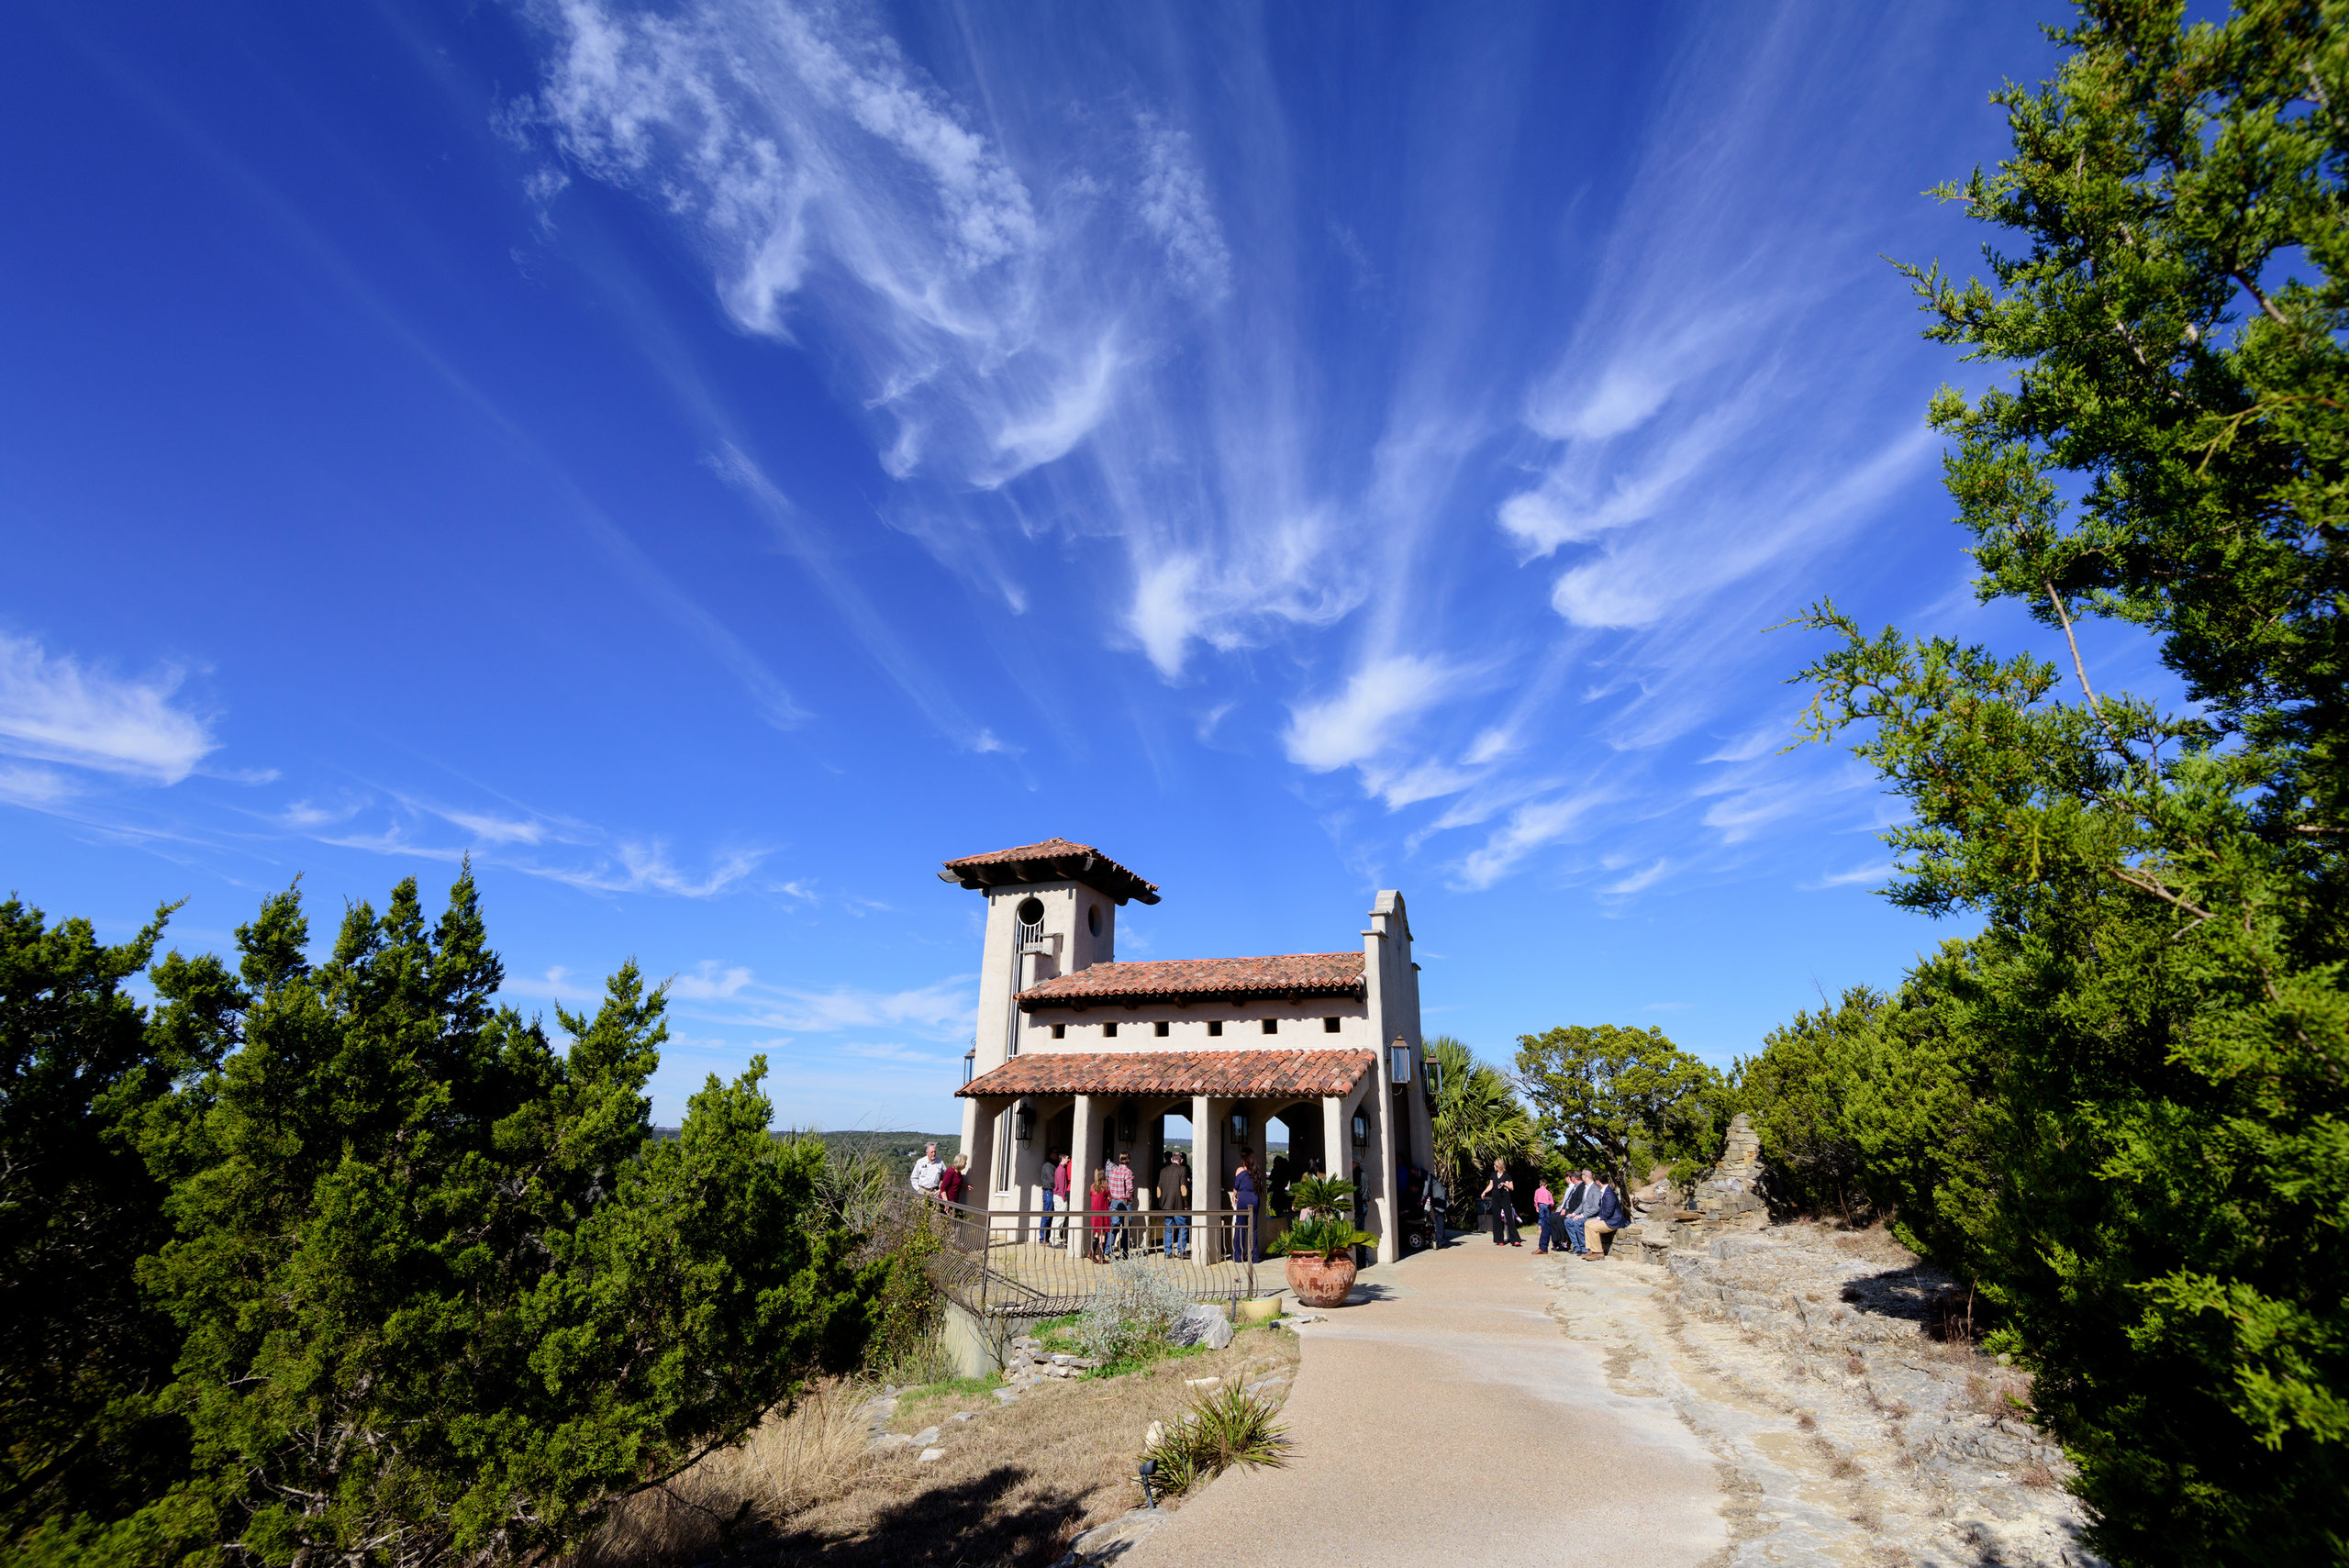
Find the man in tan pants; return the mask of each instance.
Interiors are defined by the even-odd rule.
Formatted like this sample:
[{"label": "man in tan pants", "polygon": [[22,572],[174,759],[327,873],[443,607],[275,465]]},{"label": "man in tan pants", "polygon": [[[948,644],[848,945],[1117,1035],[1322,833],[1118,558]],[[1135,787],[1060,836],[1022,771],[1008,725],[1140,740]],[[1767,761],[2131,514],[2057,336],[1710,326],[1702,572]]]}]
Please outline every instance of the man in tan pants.
[{"label": "man in tan pants", "polygon": [[1630,1222],[1612,1184],[1593,1184],[1597,1196],[1595,1208],[1587,1196],[1583,1207],[1594,1211],[1588,1214],[1584,1226],[1585,1248],[1582,1254],[1587,1261],[1605,1261],[1605,1237],[1627,1227]]}]

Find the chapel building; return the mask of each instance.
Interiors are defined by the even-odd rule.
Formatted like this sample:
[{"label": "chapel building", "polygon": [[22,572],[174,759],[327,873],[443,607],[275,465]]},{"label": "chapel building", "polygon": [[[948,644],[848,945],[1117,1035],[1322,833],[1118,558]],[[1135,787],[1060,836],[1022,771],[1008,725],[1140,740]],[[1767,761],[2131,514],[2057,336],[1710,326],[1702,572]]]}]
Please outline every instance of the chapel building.
[{"label": "chapel building", "polygon": [[1169,1114],[1190,1123],[1195,1208],[1223,1208],[1240,1152],[1251,1150],[1263,1189],[1268,1123],[1283,1124],[1291,1170],[1360,1175],[1364,1229],[1376,1236],[1379,1262],[1400,1252],[1399,1168],[1432,1166],[1431,1129],[1422,1060],[1418,975],[1402,895],[1380,891],[1356,951],[1253,957],[1119,962],[1116,956],[1116,911],[1130,901],[1156,905],[1159,888],[1090,846],[1057,840],[945,862],[940,877],[987,897],[975,1040],[966,1062],[961,1146],[969,1157],[968,1204],[996,1211],[1041,1209],[1053,1163],[1069,1152],[1081,1189],[1091,1173],[1126,1152],[1145,1190],[1162,1162]]}]

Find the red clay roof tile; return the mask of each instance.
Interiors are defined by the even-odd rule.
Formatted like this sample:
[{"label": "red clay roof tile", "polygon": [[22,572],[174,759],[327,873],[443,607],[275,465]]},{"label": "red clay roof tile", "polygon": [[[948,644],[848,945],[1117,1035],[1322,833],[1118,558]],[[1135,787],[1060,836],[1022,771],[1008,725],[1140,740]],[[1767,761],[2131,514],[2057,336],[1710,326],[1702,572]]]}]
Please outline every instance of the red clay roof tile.
[{"label": "red clay roof tile", "polygon": [[1018,994],[1023,1011],[1050,1006],[1091,1005],[1104,1001],[1209,996],[1231,999],[1296,995],[1360,995],[1364,982],[1364,955],[1360,951],[1217,959],[1132,962],[1097,964],[1045,981]]},{"label": "red clay roof tile", "polygon": [[1130,898],[1150,905],[1159,902],[1159,888],[1091,846],[1056,837],[1041,842],[944,861],[941,878],[974,890],[1024,882],[1076,881],[1099,889],[1122,903]]},{"label": "red clay roof tile", "polygon": [[956,1091],[962,1096],[1077,1094],[1119,1095],[1197,1095],[1232,1098],[1257,1098],[1288,1095],[1311,1097],[1346,1095],[1375,1061],[1369,1051],[1234,1050],[1209,1051],[1141,1051],[1123,1052],[1078,1052],[1031,1051],[983,1075]]}]

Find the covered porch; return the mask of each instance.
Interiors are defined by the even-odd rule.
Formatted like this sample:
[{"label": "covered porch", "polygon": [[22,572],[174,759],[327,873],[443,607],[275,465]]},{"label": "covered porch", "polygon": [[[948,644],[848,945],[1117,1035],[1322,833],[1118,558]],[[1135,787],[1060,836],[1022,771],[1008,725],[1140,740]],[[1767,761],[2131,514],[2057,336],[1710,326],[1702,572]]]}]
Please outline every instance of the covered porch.
[{"label": "covered porch", "polygon": [[[1251,1239],[1258,1251],[1286,1228],[1286,1183],[1314,1171],[1354,1178],[1362,1198],[1361,1226],[1377,1238],[1381,1261],[1397,1256],[1401,1228],[1395,1187],[1397,1133],[1369,1051],[1229,1050],[1209,1051],[1031,1052],[1015,1058],[958,1091],[976,1104],[967,1202],[998,1216],[1013,1212],[1033,1219],[1033,1248],[1062,1251],[1090,1246],[1086,1196],[1092,1177],[1125,1154],[1135,1179],[1133,1207],[1118,1217],[1113,1240],[1120,1256],[1176,1258],[1194,1268],[1241,1261]],[[1169,1117],[1188,1122],[1189,1201],[1171,1213],[1155,1190],[1167,1155],[1182,1140],[1169,1135]],[[1259,1203],[1252,1216],[1234,1216],[1233,1177],[1242,1154],[1250,1155]],[[1046,1216],[1052,1171],[1063,1153],[1073,1164],[1071,1208]],[[1286,1145],[1281,1171],[1267,1155],[1268,1132],[1277,1125]]]}]

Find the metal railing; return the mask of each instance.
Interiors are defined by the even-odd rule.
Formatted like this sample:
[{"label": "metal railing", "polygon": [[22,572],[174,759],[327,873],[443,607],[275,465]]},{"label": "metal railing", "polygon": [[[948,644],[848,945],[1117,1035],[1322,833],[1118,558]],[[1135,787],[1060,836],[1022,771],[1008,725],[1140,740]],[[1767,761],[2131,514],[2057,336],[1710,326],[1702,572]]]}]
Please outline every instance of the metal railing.
[{"label": "metal railing", "polygon": [[1286,1225],[1285,1219],[1229,1209],[1182,1211],[992,1210],[943,1202],[945,1244],[930,1261],[930,1278],[949,1299],[983,1319],[1046,1318],[1081,1312],[1100,1288],[1112,1263],[1131,1259],[1169,1277],[1190,1301],[1233,1304],[1258,1294],[1258,1253]]}]

